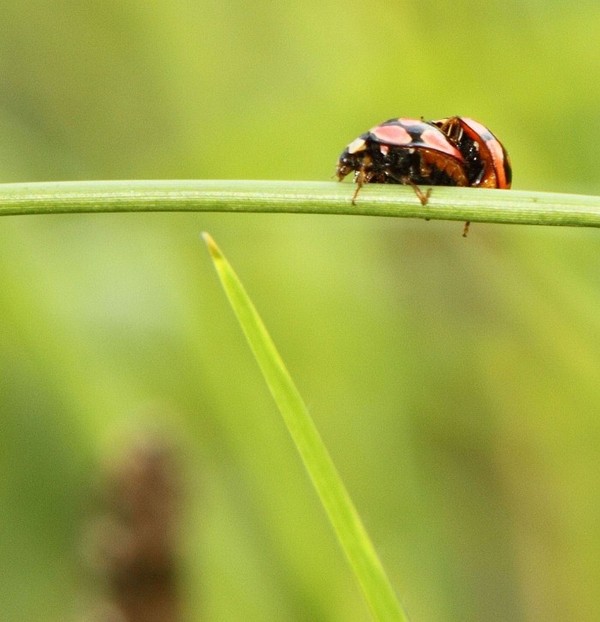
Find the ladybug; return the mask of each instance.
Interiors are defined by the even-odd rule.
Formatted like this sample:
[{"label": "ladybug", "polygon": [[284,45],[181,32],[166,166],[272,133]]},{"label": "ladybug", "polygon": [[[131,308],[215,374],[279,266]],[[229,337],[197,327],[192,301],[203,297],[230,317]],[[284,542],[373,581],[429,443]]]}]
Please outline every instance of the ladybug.
[{"label": "ladybug", "polygon": [[445,119],[430,121],[432,125],[438,127],[459,150],[466,162],[466,171],[468,178],[468,186],[492,188],[510,189],[512,180],[512,171],[509,157],[501,142],[484,126],[471,118],[454,116]]},{"label": "ladybug", "polygon": [[449,138],[437,125],[420,120],[405,118],[394,118],[377,125],[351,142],[339,157],[336,174],[340,181],[353,171],[357,187],[352,198],[353,205],[361,187],[367,183],[387,183],[404,184],[412,186],[423,205],[426,205],[431,190],[425,193],[420,190],[419,184],[430,185],[467,186],[469,182],[466,170],[466,160],[458,145]]},{"label": "ladybug", "polygon": [[[512,171],[509,157],[501,142],[495,137],[489,129],[471,118],[454,116],[448,118],[429,122],[434,126],[439,127],[453,144],[459,149],[466,162],[466,171],[469,181],[468,186],[504,189],[510,189],[512,181]],[[467,235],[470,223],[466,221],[463,231],[463,237]]]},{"label": "ladybug", "polygon": [[[337,177],[341,181],[352,171],[357,187],[351,200],[354,205],[361,187],[366,183],[393,183],[411,185],[423,205],[427,204],[431,191],[423,192],[418,185],[466,186],[505,189],[511,188],[512,172],[509,157],[501,142],[482,124],[467,117],[454,116],[438,120],[429,121],[404,118],[391,119],[374,127],[351,142],[338,158]],[[462,235],[466,237],[470,223],[466,222]]]}]

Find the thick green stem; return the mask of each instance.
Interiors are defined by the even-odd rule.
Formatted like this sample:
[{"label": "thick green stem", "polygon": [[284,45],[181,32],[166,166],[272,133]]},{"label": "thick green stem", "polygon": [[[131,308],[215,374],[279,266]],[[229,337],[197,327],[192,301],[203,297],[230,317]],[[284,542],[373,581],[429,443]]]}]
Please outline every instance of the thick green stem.
[{"label": "thick green stem", "polygon": [[354,188],[351,184],[332,182],[209,180],[191,180],[139,181],[97,181],[0,184],[0,215],[121,212],[178,211],[349,214],[538,225],[600,226],[600,196],[463,188],[434,187],[428,205],[422,206],[411,188],[393,185],[372,184],[362,188],[355,205],[350,204]]}]

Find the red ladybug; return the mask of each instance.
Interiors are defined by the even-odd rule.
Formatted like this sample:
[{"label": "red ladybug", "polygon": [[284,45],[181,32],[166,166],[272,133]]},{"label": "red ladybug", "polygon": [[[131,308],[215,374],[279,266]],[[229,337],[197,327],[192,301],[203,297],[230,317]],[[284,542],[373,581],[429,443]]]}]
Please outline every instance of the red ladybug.
[{"label": "red ladybug", "polygon": [[[391,183],[411,185],[423,205],[427,204],[431,191],[423,192],[418,185],[466,186],[505,189],[511,188],[512,174],[509,156],[501,143],[485,126],[470,118],[454,116],[438,120],[428,121],[405,118],[391,119],[374,127],[351,142],[338,158],[337,176],[340,181],[353,171],[357,186],[352,198],[353,205],[361,187],[367,183]],[[467,221],[462,235],[466,236],[469,226]]]},{"label": "red ladybug", "polygon": [[470,184],[465,169],[466,162],[462,153],[437,126],[420,120],[404,118],[395,118],[374,127],[351,142],[341,154],[337,166],[337,176],[340,181],[353,171],[357,187],[352,199],[353,205],[360,189],[365,183],[385,183],[406,184],[413,187],[423,206],[427,203],[430,191],[423,193],[418,186],[427,185],[465,186]]},{"label": "red ladybug", "polygon": [[490,130],[475,120],[465,117],[455,116],[429,122],[440,129],[459,150],[466,162],[466,171],[469,181],[468,186],[507,189],[511,187],[512,173],[509,157],[501,142],[492,134]]}]

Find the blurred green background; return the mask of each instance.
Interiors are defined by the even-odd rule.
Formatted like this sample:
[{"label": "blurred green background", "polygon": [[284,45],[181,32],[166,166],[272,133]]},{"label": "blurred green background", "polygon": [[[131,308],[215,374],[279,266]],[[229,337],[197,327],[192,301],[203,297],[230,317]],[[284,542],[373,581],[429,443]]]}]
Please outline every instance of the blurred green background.
[{"label": "blurred green background", "polygon": [[[221,245],[251,293],[302,392],[359,509],[402,601],[415,622],[598,620],[600,572],[600,231],[474,224],[465,241],[459,223],[299,215],[123,214],[117,215],[7,217],[0,220],[1,347],[0,618],[7,621],[76,619],[96,595],[81,572],[81,540],[101,469],[140,431],[154,428],[177,444],[187,496],[182,527],[186,620],[367,621],[368,612],[222,292],[198,234],[207,229]],[[331,179],[338,154],[350,140],[376,123],[394,116],[437,118],[460,113],[481,120],[501,138],[512,156],[515,189],[599,193],[600,8],[597,2],[474,2],[253,2],[105,0],[101,2],[3,2],[0,48],[0,179],[5,182],[88,179],[169,178]]]}]

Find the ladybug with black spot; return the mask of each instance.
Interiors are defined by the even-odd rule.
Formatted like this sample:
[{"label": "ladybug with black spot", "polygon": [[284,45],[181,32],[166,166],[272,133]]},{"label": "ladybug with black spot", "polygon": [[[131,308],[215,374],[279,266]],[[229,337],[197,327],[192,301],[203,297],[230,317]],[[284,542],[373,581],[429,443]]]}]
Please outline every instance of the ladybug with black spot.
[{"label": "ladybug with black spot", "polygon": [[434,124],[415,119],[403,118],[394,118],[374,127],[351,142],[341,154],[337,166],[337,176],[340,181],[353,172],[357,187],[352,198],[353,205],[361,187],[367,183],[385,183],[404,184],[412,186],[423,205],[427,204],[430,191],[423,193],[418,185],[469,186],[466,170],[466,161],[457,144],[450,141],[445,133]]},{"label": "ladybug with black spot", "polygon": [[[390,183],[411,185],[422,204],[426,206],[432,189],[423,192],[418,185],[463,186],[505,189],[511,188],[512,171],[509,157],[501,142],[484,126],[471,118],[455,116],[437,120],[428,121],[405,118],[391,119],[374,127],[351,142],[341,154],[337,166],[337,177],[341,181],[352,172],[357,186],[351,200],[354,205],[361,187],[367,183]],[[470,222],[465,222],[463,237],[467,235]]]},{"label": "ladybug with black spot", "polygon": [[510,189],[512,180],[512,171],[509,157],[501,142],[495,137],[489,129],[471,118],[454,116],[444,119],[428,122],[439,128],[458,149],[461,153],[466,163],[465,169],[468,179],[468,186],[492,188]]}]

